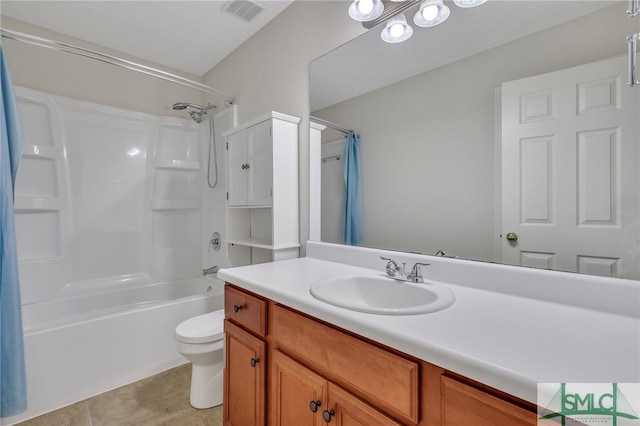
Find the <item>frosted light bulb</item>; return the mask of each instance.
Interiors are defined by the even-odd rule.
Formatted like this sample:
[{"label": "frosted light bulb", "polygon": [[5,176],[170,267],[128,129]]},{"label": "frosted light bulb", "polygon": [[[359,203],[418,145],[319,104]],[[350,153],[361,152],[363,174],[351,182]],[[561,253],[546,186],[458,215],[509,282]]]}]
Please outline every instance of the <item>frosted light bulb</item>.
[{"label": "frosted light bulb", "polygon": [[431,5],[426,7],[422,10],[422,14],[425,20],[430,21],[434,20],[437,16],[439,12],[439,9],[437,5]]},{"label": "frosted light bulb", "polygon": [[358,3],[358,8],[360,12],[364,15],[368,15],[373,9],[373,0],[360,0]]},{"label": "frosted light bulb", "polygon": [[392,37],[397,38],[399,38],[404,32],[404,25],[403,25],[399,23],[392,25],[389,30]]}]

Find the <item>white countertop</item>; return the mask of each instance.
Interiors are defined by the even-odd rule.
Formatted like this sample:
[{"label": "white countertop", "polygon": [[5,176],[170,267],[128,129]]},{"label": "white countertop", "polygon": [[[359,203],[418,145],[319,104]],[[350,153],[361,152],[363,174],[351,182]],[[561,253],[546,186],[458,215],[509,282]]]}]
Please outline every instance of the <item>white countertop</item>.
[{"label": "white countertop", "polygon": [[310,285],[318,279],[343,275],[384,275],[383,267],[377,270],[315,258],[306,258],[220,270],[218,277],[260,295],[423,360],[455,372],[536,404],[537,382],[564,383],[640,383],[640,320],[638,315],[623,315],[613,312],[582,307],[444,282],[455,294],[456,300],[453,305],[439,312],[418,315],[392,316],[362,313],[336,307],[315,299],[309,292]]}]

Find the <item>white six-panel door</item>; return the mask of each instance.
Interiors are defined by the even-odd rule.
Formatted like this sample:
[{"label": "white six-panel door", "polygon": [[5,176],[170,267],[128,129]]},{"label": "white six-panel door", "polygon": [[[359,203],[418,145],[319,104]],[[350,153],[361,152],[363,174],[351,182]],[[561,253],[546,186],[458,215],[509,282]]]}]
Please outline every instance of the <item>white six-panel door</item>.
[{"label": "white six-panel door", "polygon": [[502,89],[502,248],[504,263],[585,273],[595,275],[640,279],[639,249],[640,245],[640,178],[639,121],[640,91],[625,86],[627,58],[616,58],[503,84]]}]

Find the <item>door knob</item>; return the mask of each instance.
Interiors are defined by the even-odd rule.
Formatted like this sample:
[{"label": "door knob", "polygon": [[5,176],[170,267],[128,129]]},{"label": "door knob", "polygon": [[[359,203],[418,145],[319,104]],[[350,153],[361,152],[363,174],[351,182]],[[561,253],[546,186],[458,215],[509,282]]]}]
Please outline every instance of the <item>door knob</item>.
[{"label": "door knob", "polygon": [[510,232],[506,234],[506,239],[511,242],[515,242],[518,240],[518,236],[517,234],[513,232]]}]

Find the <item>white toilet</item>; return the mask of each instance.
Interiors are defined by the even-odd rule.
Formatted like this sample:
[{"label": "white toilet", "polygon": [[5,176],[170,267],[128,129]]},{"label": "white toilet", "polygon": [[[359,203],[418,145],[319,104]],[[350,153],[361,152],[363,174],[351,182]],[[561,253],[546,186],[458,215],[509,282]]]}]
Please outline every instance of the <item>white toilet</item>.
[{"label": "white toilet", "polygon": [[176,327],[175,335],[178,342],[178,351],[192,363],[192,371],[190,397],[190,403],[194,408],[203,409],[212,407],[222,404],[223,396],[224,340],[223,326],[224,310],[220,310],[201,315],[185,320]]}]

